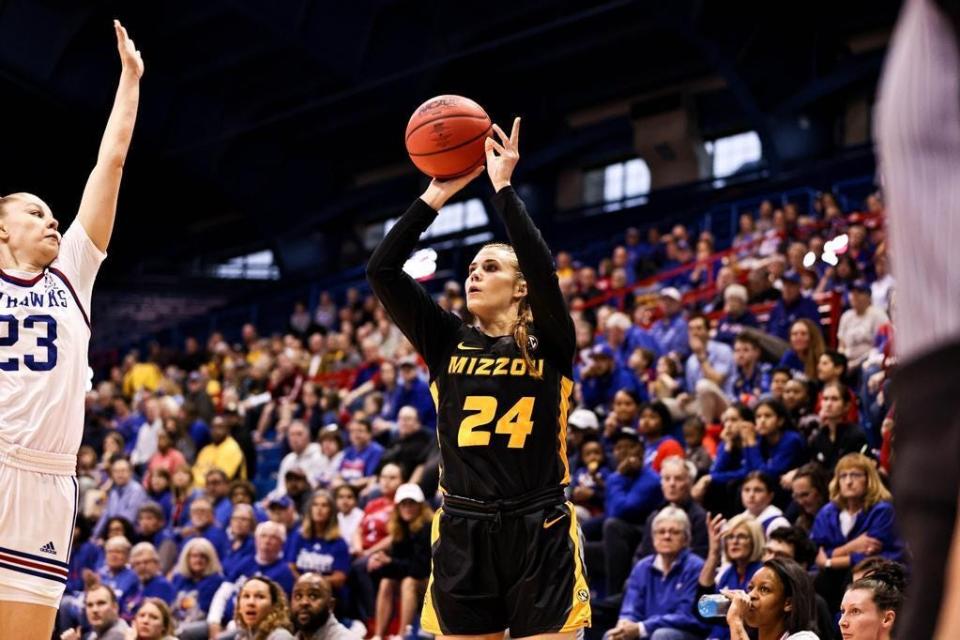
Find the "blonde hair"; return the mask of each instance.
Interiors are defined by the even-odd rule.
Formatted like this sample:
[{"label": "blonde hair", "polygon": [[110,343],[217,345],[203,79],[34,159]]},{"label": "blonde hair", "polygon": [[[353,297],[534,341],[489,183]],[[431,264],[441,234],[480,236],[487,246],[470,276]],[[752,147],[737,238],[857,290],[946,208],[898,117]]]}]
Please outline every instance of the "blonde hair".
[{"label": "blonde hair", "polygon": [[836,465],[834,475],[829,484],[829,499],[839,508],[843,510],[846,506],[845,501],[840,495],[839,476],[842,471],[852,469],[864,472],[867,480],[866,491],[864,498],[864,509],[868,510],[880,502],[892,500],[892,495],[883,484],[875,465],[871,459],[860,453],[851,453],[842,457]]},{"label": "blonde hair", "polygon": [[[319,489],[312,496],[307,506],[301,527],[301,534],[303,538],[308,540],[318,538],[322,538],[328,541],[333,541],[340,537],[339,527],[335,502],[332,496],[327,490]],[[311,513],[314,502],[318,499],[326,501],[329,510],[329,514],[325,525],[321,531],[316,531]]]},{"label": "blonde hair", "polygon": [[[289,607],[285,593],[278,583],[268,578],[261,576],[256,576],[248,579],[240,588],[237,594],[237,605],[235,609],[234,619],[238,628],[248,631],[252,640],[266,640],[272,632],[279,628],[293,631],[293,626],[290,619]],[[240,598],[244,589],[253,581],[259,581],[267,585],[271,596],[271,607],[264,617],[258,622],[254,628],[248,628],[241,615]]]},{"label": "blonde hair", "polygon": [[194,551],[198,551],[204,554],[208,560],[207,566],[204,572],[203,577],[222,573],[222,567],[217,553],[211,542],[204,538],[198,537],[187,541],[181,552],[173,572],[185,576],[190,576],[192,572],[190,571],[188,561],[189,554]]},{"label": "blonde hair", "polygon": [[401,541],[408,535],[414,534],[418,532],[425,526],[431,524],[434,514],[432,509],[426,502],[420,503],[420,512],[414,520],[407,524],[401,519],[399,506],[395,506],[391,514],[388,524],[388,531],[394,543]]},{"label": "blonde hair", "polygon": [[[518,315],[512,331],[515,342],[520,350],[525,364],[530,375],[537,379],[542,379],[542,373],[537,369],[529,353],[528,344],[528,325],[533,322],[533,317],[527,296],[523,296],[518,303]],[[509,255],[508,264],[514,271],[517,282],[525,282],[525,278],[520,270],[519,262],[514,249],[511,245],[504,243],[490,243],[483,246],[481,250],[490,248],[502,250]]]},{"label": "blonde hair", "polygon": [[[765,536],[762,526],[756,518],[748,513],[741,513],[729,520],[723,534],[724,542],[726,537],[741,527],[745,527],[751,540],[752,547],[750,556],[746,562],[759,562],[763,556],[765,545]],[[723,555],[725,559],[729,561],[726,555],[726,548],[724,543],[723,547]]]}]

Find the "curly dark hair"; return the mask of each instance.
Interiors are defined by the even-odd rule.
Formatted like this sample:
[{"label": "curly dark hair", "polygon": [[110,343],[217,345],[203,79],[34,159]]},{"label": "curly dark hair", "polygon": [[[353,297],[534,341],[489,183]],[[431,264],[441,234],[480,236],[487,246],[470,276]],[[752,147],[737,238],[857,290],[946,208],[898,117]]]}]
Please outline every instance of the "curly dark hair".
[{"label": "curly dark hair", "polygon": [[[252,640],[266,640],[271,633],[278,628],[283,628],[292,632],[293,626],[290,617],[290,611],[288,602],[282,587],[271,579],[261,576],[249,578],[240,589],[237,596],[234,619],[238,628],[243,629],[250,633]],[[270,609],[264,617],[258,621],[253,628],[248,627],[241,616],[240,598],[247,586],[257,581],[267,585],[270,593],[271,605]]]}]

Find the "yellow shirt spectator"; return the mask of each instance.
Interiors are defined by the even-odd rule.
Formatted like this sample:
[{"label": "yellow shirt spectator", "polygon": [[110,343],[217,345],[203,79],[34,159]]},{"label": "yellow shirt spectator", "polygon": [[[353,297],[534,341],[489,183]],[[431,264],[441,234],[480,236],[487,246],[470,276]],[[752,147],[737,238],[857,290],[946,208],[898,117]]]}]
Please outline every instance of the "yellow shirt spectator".
[{"label": "yellow shirt spectator", "polygon": [[212,468],[218,468],[226,474],[228,480],[239,479],[246,479],[246,468],[244,454],[236,440],[227,434],[228,429],[220,417],[214,419],[211,429],[212,443],[204,447],[199,453],[193,466],[194,484],[200,488],[205,488],[205,476]]}]

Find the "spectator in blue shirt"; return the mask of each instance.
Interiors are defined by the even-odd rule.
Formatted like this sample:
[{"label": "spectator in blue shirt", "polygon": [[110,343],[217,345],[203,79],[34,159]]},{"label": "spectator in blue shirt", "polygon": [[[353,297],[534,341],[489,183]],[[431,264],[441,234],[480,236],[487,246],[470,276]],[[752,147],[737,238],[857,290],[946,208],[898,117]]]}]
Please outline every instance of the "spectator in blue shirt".
[{"label": "spectator in blue shirt", "polygon": [[884,486],[872,460],[861,453],[846,454],[837,464],[830,486],[830,501],[818,512],[810,536],[819,548],[816,562],[822,573],[817,579],[818,590],[835,611],[842,595],[842,588],[852,567],[867,557],[878,556],[900,562],[905,561],[904,546],[896,530],[891,494]]},{"label": "spectator in blue shirt", "polygon": [[91,532],[91,526],[87,518],[82,515],[78,515],[73,532],[73,543],[69,561],[68,575],[66,585],[66,594],[81,595],[85,587],[84,574],[95,572],[99,561],[100,552],[97,546],[90,540]]},{"label": "spectator in blue shirt", "polygon": [[348,424],[348,435],[351,445],[345,449],[343,457],[340,464],[339,475],[343,481],[350,484],[359,491],[374,483],[376,476],[376,471],[384,451],[383,447],[372,439],[373,435],[371,421],[356,413]]},{"label": "spectator in blue shirt", "polygon": [[219,558],[226,555],[228,548],[227,536],[215,520],[212,505],[210,499],[202,495],[195,498],[190,505],[190,522],[187,526],[177,529],[175,533],[182,550],[185,543],[196,537],[206,538],[214,547]]},{"label": "spectator in blue shirt", "polygon": [[652,529],[654,554],[644,557],[633,569],[628,579],[617,626],[606,635],[611,640],[624,640],[649,637],[655,640],[697,640],[703,637],[705,626],[693,614],[698,578],[705,562],[690,551],[691,527],[686,513],[677,507],[669,506],[661,510],[653,520]]},{"label": "spectator in blue shirt", "polygon": [[589,408],[605,414],[610,410],[614,397],[619,390],[624,389],[632,392],[641,399],[646,398],[646,391],[631,370],[618,365],[613,352],[609,345],[602,343],[594,346],[591,352],[591,360],[589,364],[581,369],[581,391],[584,405]]},{"label": "spectator in blue shirt", "polygon": [[628,368],[630,357],[636,348],[645,348],[657,353],[659,347],[656,341],[649,332],[640,327],[634,325],[627,314],[620,312],[614,312],[607,318],[604,325],[606,342],[612,348],[618,367]]},{"label": "spectator in blue shirt", "polygon": [[235,506],[228,525],[227,531],[228,545],[226,554],[222,560],[223,574],[230,575],[238,568],[253,556],[255,547],[253,534],[257,521],[253,505],[241,503]]},{"label": "spectator in blue shirt", "polygon": [[426,428],[432,430],[436,430],[436,408],[428,384],[419,375],[416,356],[403,357],[399,362],[399,376],[397,388],[395,389],[389,404],[393,409],[393,415],[384,416],[387,420],[396,421],[396,412],[401,408],[408,405],[416,408],[422,425]]},{"label": "spectator in blue shirt", "polygon": [[[744,590],[752,577],[762,566],[762,558],[765,546],[765,536],[758,521],[750,515],[740,514],[727,522],[721,513],[711,518],[709,525],[709,550],[698,580],[697,599],[706,594],[719,593],[721,589]],[[726,640],[730,638],[729,628],[724,620],[722,624],[715,624],[710,631],[708,638]],[[725,565],[718,573],[722,560]]]},{"label": "spectator in blue shirt", "polygon": [[748,292],[745,286],[735,283],[727,286],[723,292],[724,303],[723,314],[718,321],[715,338],[719,341],[732,346],[736,337],[741,334],[744,328],[756,328],[760,326],[753,313],[747,308]]},{"label": "spectator in blue shirt", "polygon": [[780,401],[770,398],[765,398],[758,403],[754,409],[755,423],[755,430],[746,429],[742,432],[744,452],[749,470],[762,472],[774,478],[778,478],[787,472],[802,465],[807,460],[805,439],[794,429],[788,410]]},{"label": "spectator in blue shirt", "polygon": [[770,390],[770,374],[771,368],[769,364],[760,362],[761,348],[758,339],[750,333],[742,333],[735,338],[734,345],[734,361],[736,368],[733,381],[732,394],[734,400],[742,402],[752,402],[764,395]]},{"label": "spectator in blue shirt", "polygon": [[685,377],[688,392],[695,392],[699,380],[706,379],[720,387],[728,398],[733,397],[733,391],[735,368],[733,350],[726,344],[709,339],[709,321],[703,313],[694,313],[687,320],[689,350],[691,354],[686,362]]},{"label": "spectator in blue shirt", "polygon": [[104,536],[107,520],[112,517],[119,516],[130,522],[136,521],[138,510],[148,499],[147,493],[137,481],[132,479],[133,470],[128,458],[121,456],[115,456],[110,465],[110,472],[113,485],[108,494],[107,504],[94,530],[94,536],[98,538]]},{"label": "spectator in blue shirt", "polygon": [[221,564],[213,545],[205,538],[195,538],[186,543],[182,550],[173,574],[172,585],[175,591],[174,603],[172,607],[172,613],[179,622],[195,622],[205,620],[213,597],[224,580]]},{"label": "spectator in blue shirt", "polygon": [[104,546],[104,565],[96,572],[101,583],[111,588],[119,602],[135,591],[139,583],[137,575],[129,568],[128,563],[130,555],[131,543],[124,536],[116,536],[107,540]]},{"label": "spectator in blue shirt", "polygon": [[280,524],[268,521],[258,525],[255,532],[255,555],[227,578],[236,583],[243,577],[247,578],[260,575],[268,577],[278,583],[283,589],[285,593],[290,593],[293,587],[294,577],[292,572],[283,555],[286,539],[286,531]]},{"label": "spectator in blue shirt", "polygon": [[138,512],[137,521],[138,541],[151,543],[157,551],[160,562],[161,572],[166,573],[171,569],[176,561],[178,553],[177,545],[171,530],[167,528],[163,510],[161,506],[151,501],[142,506]]},{"label": "spectator in blue shirt", "polygon": [[771,312],[767,324],[767,332],[784,340],[788,339],[791,325],[799,319],[805,318],[810,320],[820,329],[820,318],[817,304],[810,298],[802,294],[800,275],[793,270],[782,275],[782,297],[777,303]]},{"label": "spectator in blue shirt", "polygon": [[800,318],[791,325],[789,338],[790,348],[783,355],[778,366],[788,368],[795,377],[799,376],[807,380],[816,380],[819,360],[825,349],[824,338],[818,324],[806,318]]},{"label": "spectator in blue shirt", "polygon": [[146,598],[153,597],[161,599],[168,605],[172,604],[175,595],[175,591],[170,582],[162,575],[159,556],[155,547],[147,542],[141,542],[134,546],[130,553],[130,563],[139,580],[137,588],[125,595],[124,599],[120,601],[120,615],[126,620],[130,621],[141,604]]},{"label": "spectator in blue shirt", "polygon": [[285,559],[290,565],[295,577],[308,572],[318,573],[324,576],[335,590],[340,589],[345,583],[351,565],[349,547],[340,534],[336,509],[333,498],[328,491],[320,489],[315,492],[309,502],[301,526],[293,532],[292,537],[286,545]]},{"label": "spectator in blue shirt", "polygon": [[689,344],[686,321],[683,315],[682,297],[679,290],[674,287],[665,287],[660,292],[660,306],[663,316],[652,325],[650,332],[658,346],[657,353],[664,354],[673,352],[684,358],[689,352]]},{"label": "spectator in blue shirt", "polygon": [[645,519],[663,500],[659,478],[655,472],[643,464],[643,450],[637,430],[626,427],[614,434],[614,458],[617,465],[616,471],[608,476],[606,484],[606,500],[605,509],[607,518],[603,526],[603,549],[608,595],[622,593],[635,550],[641,539]]}]

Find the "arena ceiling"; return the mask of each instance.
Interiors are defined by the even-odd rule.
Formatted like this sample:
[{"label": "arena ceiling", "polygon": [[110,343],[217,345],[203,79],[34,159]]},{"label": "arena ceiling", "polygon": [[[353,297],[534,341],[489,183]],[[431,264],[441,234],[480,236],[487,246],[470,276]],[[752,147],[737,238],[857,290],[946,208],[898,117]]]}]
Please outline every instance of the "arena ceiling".
[{"label": "arena ceiling", "polygon": [[[121,194],[120,216],[103,278],[117,282],[156,275],[177,275],[200,259],[266,247],[275,249],[283,266],[284,245],[315,237],[318,255],[336,254],[359,220],[385,215],[415,196],[422,183],[406,159],[401,136],[412,108],[433,94],[458,92],[478,100],[500,123],[519,113],[525,117],[524,146],[529,171],[596,153],[604,135],[572,130],[576,113],[696,83],[715,88],[698,107],[716,128],[744,126],[758,130],[766,143],[775,133],[775,123],[856,85],[874,83],[900,2],[771,2],[511,0],[355,0],[351,2],[310,0],[162,0],[154,2],[59,0],[0,0],[0,192],[28,190],[45,198],[64,221],[71,218],[96,151],[119,71],[110,23],[112,16],[122,19],[146,59],[140,116]],[[778,145],[765,146],[776,165]]]}]

